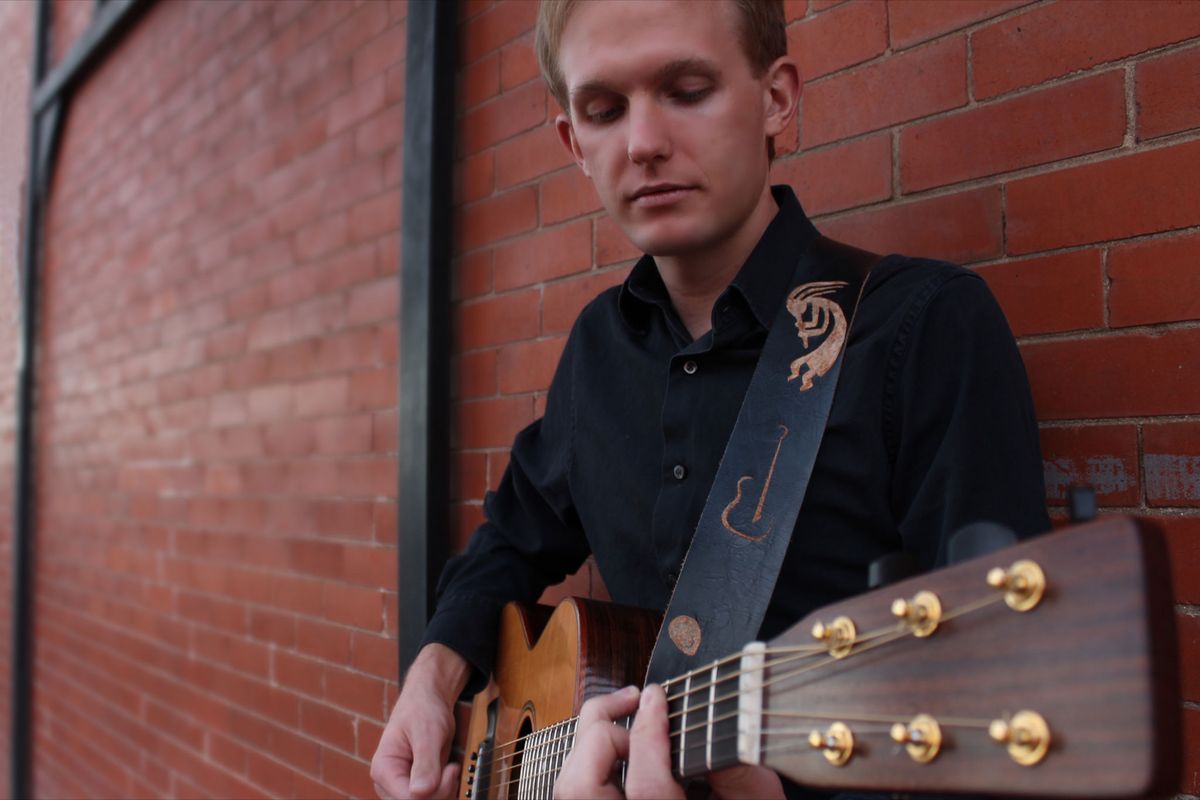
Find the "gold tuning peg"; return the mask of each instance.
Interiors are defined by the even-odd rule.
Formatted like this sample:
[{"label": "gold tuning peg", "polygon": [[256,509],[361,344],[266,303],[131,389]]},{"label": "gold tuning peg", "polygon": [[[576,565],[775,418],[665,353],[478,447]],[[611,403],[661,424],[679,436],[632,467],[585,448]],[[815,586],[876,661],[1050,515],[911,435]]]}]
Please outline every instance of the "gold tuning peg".
[{"label": "gold tuning peg", "polygon": [[812,629],[812,636],[826,645],[830,655],[839,659],[849,655],[857,636],[856,628],[853,622],[848,617],[840,616],[827,625],[822,622],[815,623]]},{"label": "gold tuning peg", "polygon": [[823,733],[817,729],[810,732],[808,740],[810,747],[822,751],[827,761],[836,766],[841,766],[847,763],[853,753],[854,741],[852,732],[844,723],[835,722]]},{"label": "gold tuning peg", "polygon": [[989,736],[998,743],[1006,745],[1008,751],[1013,760],[1024,766],[1031,766],[1040,762],[1045,756],[1048,750],[1051,738],[1049,727],[1042,716],[1034,711],[1022,710],[1008,719],[996,719],[991,722],[988,729]]},{"label": "gold tuning peg", "polygon": [[988,571],[986,578],[988,585],[1005,593],[1005,602],[1011,608],[1018,611],[1027,611],[1035,607],[1041,600],[1047,587],[1044,573],[1038,564],[1031,560],[1019,560],[1006,569],[998,566]]},{"label": "gold tuning peg", "polygon": [[902,723],[896,723],[891,727],[890,736],[897,744],[904,744],[910,757],[918,763],[929,763],[939,754],[942,741],[940,727],[934,718],[925,714],[919,714],[906,725]]},{"label": "gold tuning peg", "polygon": [[923,638],[932,634],[937,628],[942,617],[942,609],[939,598],[931,591],[920,591],[910,599],[897,598],[891,605],[891,613],[909,627],[915,636]]}]

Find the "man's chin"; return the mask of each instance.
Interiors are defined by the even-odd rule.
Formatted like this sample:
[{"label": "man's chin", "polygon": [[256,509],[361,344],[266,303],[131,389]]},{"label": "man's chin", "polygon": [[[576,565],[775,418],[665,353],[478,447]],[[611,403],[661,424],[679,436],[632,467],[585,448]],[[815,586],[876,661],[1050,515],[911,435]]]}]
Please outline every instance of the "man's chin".
[{"label": "man's chin", "polygon": [[675,257],[687,255],[709,246],[711,237],[708,231],[693,227],[641,226],[636,226],[631,230],[625,230],[626,235],[635,246],[652,257]]}]

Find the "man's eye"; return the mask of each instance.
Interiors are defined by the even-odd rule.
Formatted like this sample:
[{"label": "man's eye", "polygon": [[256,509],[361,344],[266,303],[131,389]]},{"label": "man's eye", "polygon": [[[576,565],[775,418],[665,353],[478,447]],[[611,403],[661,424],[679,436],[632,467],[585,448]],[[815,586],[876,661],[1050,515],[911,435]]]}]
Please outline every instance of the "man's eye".
[{"label": "man's eye", "polygon": [[698,103],[708,97],[711,92],[711,87],[698,88],[700,89],[678,90],[672,93],[674,99],[685,104],[693,104]]},{"label": "man's eye", "polygon": [[604,106],[592,107],[587,108],[585,113],[588,120],[593,123],[600,124],[614,121],[620,116],[621,112],[620,106],[614,105],[608,105]]}]

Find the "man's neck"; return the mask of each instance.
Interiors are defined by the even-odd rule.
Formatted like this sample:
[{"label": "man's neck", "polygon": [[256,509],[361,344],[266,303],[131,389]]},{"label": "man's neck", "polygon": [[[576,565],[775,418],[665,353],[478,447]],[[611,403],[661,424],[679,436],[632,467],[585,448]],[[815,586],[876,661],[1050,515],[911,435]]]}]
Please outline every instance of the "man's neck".
[{"label": "man's neck", "polygon": [[738,231],[718,244],[695,252],[674,256],[656,256],[655,261],[674,308],[694,340],[711,330],[712,310],[717,299],[733,280],[751,253],[778,210],[778,206],[771,194],[769,186],[764,186],[763,195],[752,213]]}]

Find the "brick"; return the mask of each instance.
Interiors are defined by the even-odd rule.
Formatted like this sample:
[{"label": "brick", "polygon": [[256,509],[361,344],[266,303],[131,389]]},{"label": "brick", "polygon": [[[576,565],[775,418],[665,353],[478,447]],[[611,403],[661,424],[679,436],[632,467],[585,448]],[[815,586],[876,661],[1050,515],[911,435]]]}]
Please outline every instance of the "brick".
[{"label": "brick", "polygon": [[1138,435],[1134,425],[1113,425],[1108,426],[1057,427],[1041,429],[1040,434],[1047,498],[1053,505],[1065,505],[1068,490],[1075,485],[1091,485],[1096,491],[1098,500],[1102,506],[1135,506],[1139,504]]},{"label": "brick", "polygon": [[572,155],[563,145],[553,125],[544,125],[526,133],[522,134],[499,146],[495,151],[495,181],[498,189],[507,189],[517,184],[526,182],[573,163]]},{"label": "brick", "polygon": [[1110,250],[1108,264],[1110,326],[1123,326],[1200,319],[1200,272],[1195,268],[1200,262],[1200,235],[1194,234],[1115,247]]},{"label": "brick", "polygon": [[1167,547],[1172,577],[1172,590],[1176,602],[1181,603],[1200,604],[1200,514],[1191,516],[1157,516],[1152,518],[1162,529]]},{"label": "brick", "polygon": [[893,2],[888,4],[888,20],[891,45],[896,49],[902,49],[990,18],[1029,3],[1032,0],[940,0],[936,2]]},{"label": "brick", "polygon": [[797,61],[802,80],[809,81],[830,73],[863,62],[880,54],[887,48],[887,5],[873,0],[851,0],[826,13],[820,14],[787,27],[788,49]]},{"label": "brick", "polygon": [[498,362],[497,349],[487,349],[458,355],[452,373],[452,397],[468,399],[495,395],[498,390]]},{"label": "brick", "polygon": [[967,101],[965,39],[956,37],[900,53],[877,63],[811,83],[804,88],[801,144],[806,148],[867,132],[965,105]]},{"label": "brick", "polygon": [[500,52],[500,81],[502,90],[507,90],[526,82],[539,77],[540,72],[533,46],[532,36],[526,36],[504,47]]},{"label": "brick", "polygon": [[294,788],[294,770],[290,767],[247,750],[247,760],[246,777],[253,783],[264,788],[274,797],[293,796]]},{"label": "brick", "polygon": [[394,409],[398,404],[399,381],[397,368],[389,366],[376,369],[359,371],[351,376],[350,394],[353,408],[361,410]]},{"label": "brick", "polygon": [[1153,48],[1190,38],[1200,33],[1200,6],[1188,0],[1112,0],[1102,3],[1064,3],[1041,5],[972,33],[974,92],[977,98],[984,99],[1074,72],[1141,53]]},{"label": "brick", "polygon": [[1193,616],[1177,613],[1175,618],[1176,624],[1176,636],[1179,648],[1179,657],[1181,682],[1180,693],[1183,700],[1195,703],[1200,699],[1200,616]]},{"label": "brick", "polygon": [[399,310],[399,298],[400,282],[393,275],[380,280],[357,286],[350,292],[347,309],[346,320],[349,325],[361,325],[397,317]]},{"label": "brick", "polygon": [[335,99],[329,108],[327,133],[331,137],[372,116],[383,108],[387,102],[385,81],[383,75],[378,75],[366,82],[355,87],[348,93]]},{"label": "brick", "polygon": [[531,82],[523,86],[512,90],[466,113],[461,123],[459,140],[462,154],[470,154],[508,139],[524,131],[542,124],[546,119],[546,91],[540,82]]},{"label": "brick", "polygon": [[997,102],[974,107],[948,116],[906,127],[900,134],[900,185],[903,192],[917,191],[1117,147],[1123,143],[1126,127],[1124,72],[1110,71]]},{"label": "brick", "polygon": [[396,680],[399,676],[399,657],[398,642],[394,639],[355,632],[352,638],[352,654],[351,665],[358,670],[386,679]]},{"label": "brick", "polygon": [[1200,710],[1185,707],[1182,712],[1183,746],[1183,759],[1182,778],[1179,790],[1188,795],[1200,794]]},{"label": "brick", "polygon": [[533,229],[537,223],[537,195],[535,187],[522,187],[481,201],[461,210],[458,238],[458,243],[462,250],[469,251]]},{"label": "brick", "polygon": [[549,225],[601,210],[602,206],[590,179],[578,168],[571,167],[546,177],[539,182],[541,224]]},{"label": "brick", "polygon": [[498,94],[500,90],[500,55],[494,52],[462,69],[459,78],[460,108],[469,109]]},{"label": "brick", "polygon": [[1200,141],[1173,146],[1079,166],[1011,182],[1007,189],[1008,249],[1010,253],[1027,253],[1054,248],[1117,239],[1195,225],[1200,218],[1200,195],[1194,188],[1200,181]]},{"label": "brick", "polygon": [[459,301],[475,298],[490,293],[492,285],[492,250],[482,250],[464,256],[455,263],[453,292],[454,300]]},{"label": "brick", "polygon": [[533,422],[534,416],[532,399],[527,395],[461,402],[458,406],[456,436],[452,436],[452,446],[471,449],[510,446],[517,432]]},{"label": "brick", "polygon": [[302,699],[300,707],[300,730],[322,741],[346,751],[353,752],[355,748],[355,717],[320,703]]},{"label": "brick", "polygon": [[464,26],[461,58],[464,63],[471,63],[532,29],[536,18],[536,4],[522,0],[507,0],[480,14],[469,20]]},{"label": "brick", "polygon": [[808,0],[784,0],[785,19],[788,23],[802,18],[808,14]]},{"label": "brick", "polygon": [[[380,591],[373,589],[368,589],[331,582],[326,582],[323,588],[323,613],[326,618],[334,622],[374,631],[380,630],[382,626],[382,597]],[[343,571],[339,564],[338,570]]]},{"label": "brick", "polygon": [[405,62],[407,38],[407,32],[404,25],[394,25],[371,40],[365,45],[358,47],[353,56],[351,66],[353,84],[361,84],[373,76],[386,71],[390,68],[398,65],[402,67]]},{"label": "brick", "polygon": [[495,187],[494,170],[494,150],[487,150],[461,160],[456,165],[455,175],[456,179],[456,202],[460,204],[468,204],[492,195]]},{"label": "brick", "polygon": [[273,650],[272,655],[272,677],[280,686],[312,696],[320,696],[323,691],[323,668],[319,662],[282,650]]},{"label": "brick", "polygon": [[1200,424],[1193,422],[1148,424],[1143,427],[1144,462],[1147,504],[1151,506],[1184,507],[1200,507]]},{"label": "brick", "polygon": [[1002,220],[1000,191],[995,187],[987,187],[908,203],[864,210],[822,221],[819,225],[824,235],[881,253],[900,252],[910,255],[930,257],[963,263],[969,263],[997,256],[1002,252]]},{"label": "brick", "polygon": [[455,551],[460,551],[466,544],[470,536],[485,520],[480,503],[459,503],[452,506],[452,514],[451,529],[454,533],[452,546]]},{"label": "brick", "polygon": [[341,248],[347,243],[348,229],[348,222],[346,213],[338,213],[323,219],[297,231],[293,240],[293,251],[298,261],[306,261],[327,255]]},{"label": "brick", "polygon": [[547,335],[568,332],[576,318],[585,305],[590,302],[604,290],[623,282],[628,273],[628,269],[617,269],[590,273],[547,286],[545,290],[544,315],[541,333]]},{"label": "brick", "polygon": [[295,639],[295,616],[259,609],[253,609],[250,613],[250,627],[251,633],[255,638],[278,645],[286,647],[293,646]]},{"label": "brick", "polygon": [[470,453],[460,452],[453,455],[453,476],[450,495],[452,499],[470,499],[481,500],[488,488],[487,473],[487,455],[483,453]]},{"label": "brick", "polygon": [[1121,333],[1080,339],[1025,344],[1021,350],[1030,379],[1039,419],[1096,419],[1113,417],[1191,414],[1200,404],[1200,379],[1196,365],[1200,364],[1200,330],[1183,329],[1154,334]]},{"label": "brick", "polygon": [[[313,658],[332,663],[348,663],[351,655],[350,642],[350,631],[344,627],[302,618],[297,620],[297,648],[300,653]],[[316,596],[319,605],[322,601],[322,586],[314,582],[312,591]]]},{"label": "brick", "polygon": [[889,198],[892,192],[892,152],[891,135],[880,134],[852,142],[823,149],[776,162],[772,166],[772,182],[789,184],[794,187],[807,213],[813,215],[831,212],[868,204]]},{"label": "brick", "polygon": [[401,194],[398,190],[381,194],[357,204],[349,209],[348,230],[348,238],[351,243],[357,243],[399,229],[401,221]]},{"label": "brick", "polygon": [[1135,69],[1135,95],[1137,107],[1137,133],[1139,141],[1200,127],[1200,47],[1191,47],[1183,50],[1139,63]]},{"label": "brick", "polygon": [[499,389],[502,394],[515,394],[536,391],[543,391],[548,389],[566,341],[566,337],[557,337],[529,342],[521,342],[505,346],[499,350]]},{"label": "brick", "polygon": [[363,714],[375,719],[383,719],[384,707],[384,683],[379,679],[334,666],[327,666],[325,673],[325,699],[333,705]]},{"label": "brick", "polygon": [[536,290],[526,290],[485,299],[460,306],[456,318],[455,335],[459,346],[464,350],[468,350],[531,338],[539,333],[540,292]]},{"label": "brick", "polygon": [[810,9],[814,12],[822,12],[834,7],[846,1],[847,0],[810,0]]},{"label": "brick", "polygon": [[1006,262],[978,268],[979,274],[985,279],[1002,308],[1014,334],[1018,336],[1104,327],[1104,278],[1101,250],[1084,250]]},{"label": "brick", "polygon": [[494,251],[493,272],[494,287],[497,292],[543,282],[584,271],[590,267],[592,259],[592,224],[587,219],[540,232],[499,247]]}]

